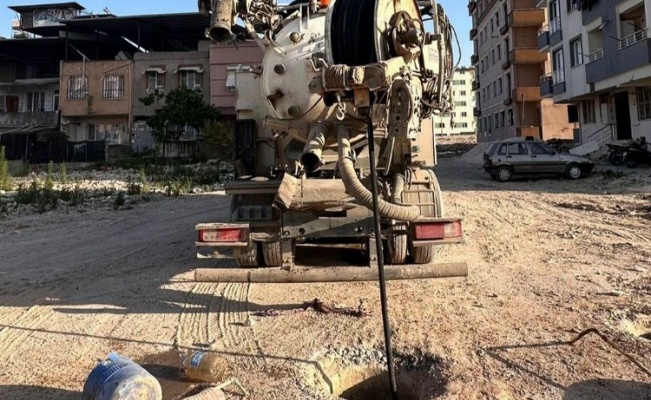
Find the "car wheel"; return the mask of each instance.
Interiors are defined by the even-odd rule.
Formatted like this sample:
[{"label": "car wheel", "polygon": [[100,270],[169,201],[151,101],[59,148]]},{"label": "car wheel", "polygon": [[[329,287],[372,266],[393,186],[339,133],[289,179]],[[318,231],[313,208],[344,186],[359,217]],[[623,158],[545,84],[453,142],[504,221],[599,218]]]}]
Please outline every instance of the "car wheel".
[{"label": "car wheel", "polygon": [[583,173],[579,165],[577,164],[571,164],[567,166],[566,171],[566,176],[570,179],[576,180],[582,177]]},{"label": "car wheel", "polygon": [[513,173],[511,167],[507,166],[499,166],[495,173],[496,179],[502,182],[505,182],[511,180]]}]

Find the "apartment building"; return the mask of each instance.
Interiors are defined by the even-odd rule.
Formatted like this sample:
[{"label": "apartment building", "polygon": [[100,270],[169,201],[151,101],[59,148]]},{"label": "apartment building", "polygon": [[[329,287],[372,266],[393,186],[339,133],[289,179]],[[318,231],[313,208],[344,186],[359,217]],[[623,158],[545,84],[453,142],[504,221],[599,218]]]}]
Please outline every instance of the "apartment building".
[{"label": "apartment building", "polygon": [[473,27],[469,35],[474,44],[474,53],[471,59],[476,71],[474,88],[477,93],[477,107],[474,113],[478,120],[478,141],[490,141],[522,136],[530,136],[543,139],[558,138],[573,138],[574,126],[570,121],[567,105],[555,105],[551,99],[543,99],[540,92],[540,77],[551,70],[547,54],[538,52],[538,32],[546,22],[546,13],[544,8],[537,5],[535,0],[469,0],[468,9],[473,21]]},{"label": "apartment building", "polygon": [[62,62],[60,85],[60,93],[64,94],[60,100],[60,107],[62,119],[62,127],[71,141],[97,141],[104,140],[110,144],[125,144],[131,142],[128,134],[132,116],[131,109],[131,83],[133,66],[130,60],[102,60],[100,61],[86,61]]},{"label": "apartment building", "polygon": [[[460,67],[455,72],[452,83],[453,85],[453,97],[455,105],[454,118],[452,119],[449,113],[434,116],[434,131],[436,135],[443,135],[447,136],[454,135],[477,135],[477,122],[474,112],[476,106],[475,99],[475,93],[473,89],[473,85],[475,78],[475,69],[470,67]],[[453,119],[454,125],[451,124]]]},{"label": "apartment building", "polygon": [[[203,96],[206,103],[210,102],[210,95],[209,52],[210,42],[202,41],[197,45],[198,51],[135,53],[133,61],[134,67],[132,96],[133,130],[133,143],[136,151],[144,150],[153,148],[155,143],[151,130],[146,123],[146,119],[153,114],[158,105],[154,104],[149,106],[143,104],[140,99],[152,93],[157,92],[163,95],[180,87],[192,88],[200,92]],[[189,126],[184,128],[184,132],[181,140],[196,141],[201,133]]]},{"label": "apartment building", "polygon": [[593,0],[554,0],[537,2],[537,6],[546,7],[551,20],[539,33],[538,41],[539,49],[545,54],[551,54],[552,71],[541,79],[541,94],[557,103],[576,103],[580,130],[579,142],[598,148],[610,140],[626,140],[644,136],[651,140],[651,42],[648,37],[647,22],[651,16],[651,2],[642,0],[597,1]]}]

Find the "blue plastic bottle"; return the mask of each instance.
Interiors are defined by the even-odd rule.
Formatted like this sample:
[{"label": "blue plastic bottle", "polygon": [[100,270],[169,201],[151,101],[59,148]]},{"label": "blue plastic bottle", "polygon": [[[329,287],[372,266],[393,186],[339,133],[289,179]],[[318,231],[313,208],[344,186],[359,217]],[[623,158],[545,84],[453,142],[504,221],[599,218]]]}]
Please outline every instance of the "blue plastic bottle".
[{"label": "blue plastic bottle", "polygon": [[82,400],[162,400],[162,390],[159,382],[152,375],[139,365],[127,358],[112,352],[105,361],[100,362],[89,375],[83,389]]}]

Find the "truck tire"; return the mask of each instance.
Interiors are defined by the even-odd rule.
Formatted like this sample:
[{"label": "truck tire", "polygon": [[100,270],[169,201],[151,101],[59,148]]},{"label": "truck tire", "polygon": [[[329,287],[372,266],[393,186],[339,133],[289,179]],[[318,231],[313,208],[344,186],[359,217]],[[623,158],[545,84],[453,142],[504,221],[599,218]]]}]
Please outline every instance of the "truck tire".
[{"label": "truck tire", "polygon": [[275,242],[264,242],[262,245],[263,254],[266,267],[278,267],[282,266],[282,253],[281,244],[280,240]]},{"label": "truck tire", "polygon": [[411,253],[414,264],[422,265],[425,264],[429,264],[433,262],[435,258],[436,250],[436,246],[430,245],[424,246],[412,246]]},{"label": "truck tire", "polygon": [[234,252],[236,263],[238,267],[251,268],[259,267],[261,265],[259,256],[260,254],[259,247],[256,243],[252,250],[245,248],[235,248]]},{"label": "truck tire", "polygon": [[[400,234],[398,235],[390,235],[387,241],[387,260],[390,265],[398,265],[405,264],[407,258],[408,240],[408,234]],[[393,225],[389,227],[389,230],[406,230],[407,227],[403,225]]]}]

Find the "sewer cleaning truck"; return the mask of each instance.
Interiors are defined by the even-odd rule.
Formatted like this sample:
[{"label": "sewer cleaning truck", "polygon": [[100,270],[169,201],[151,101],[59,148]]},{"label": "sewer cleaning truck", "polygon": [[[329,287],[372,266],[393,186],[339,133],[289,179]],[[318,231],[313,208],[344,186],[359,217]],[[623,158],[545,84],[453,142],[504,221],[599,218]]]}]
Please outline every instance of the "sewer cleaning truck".
[{"label": "sewer cleaning truck", "polygon": [[[432,115],[453,114],[452,79],[455,67],[453,44],[457,36],[442,6],[435,1],[400,0],[300,0],[282,7],[272,0],[216,0],[199,2],[200,10],[212,16],[206,34],[215,42],[236,44],[242,37],[256,42],[264,54],[262,64],[235,68],[236,114],[233,136],[237,179],[224,187],[231,200],[229,221],[210,221],[197,225],[197,256],[202,259],[233,258],[239,268],[201,268],[195,272],[197,281],[300,282],[375,280],[377,275],[378,248],[387,264],[387,279],[405,279],[465,276],[468,268],[462,263],[435,263],[435,256],[440,246],[460,243],[463,239],[461,219],[445,216],[441,191],[434,171],[436,152]],[[296,248],[313,246],[351,246],[369,257],[365,268],[333,267],[301,269],[296,267]],[[317,252],[306,251],[308,265]]]}]

